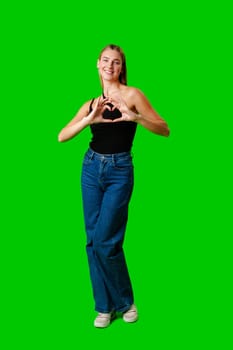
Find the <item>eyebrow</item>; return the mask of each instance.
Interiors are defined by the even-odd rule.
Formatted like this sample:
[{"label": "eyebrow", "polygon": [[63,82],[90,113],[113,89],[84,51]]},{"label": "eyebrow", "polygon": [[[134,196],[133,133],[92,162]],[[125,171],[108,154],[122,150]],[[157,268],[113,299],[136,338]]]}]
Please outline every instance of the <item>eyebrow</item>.
[{"label": "eyebrow", "polygon": [[[120,59],[116,58],[113,60],[118,61],[120,62]],[[102,57],[105,58],[109,59],[111,57],[105,56]]]}]

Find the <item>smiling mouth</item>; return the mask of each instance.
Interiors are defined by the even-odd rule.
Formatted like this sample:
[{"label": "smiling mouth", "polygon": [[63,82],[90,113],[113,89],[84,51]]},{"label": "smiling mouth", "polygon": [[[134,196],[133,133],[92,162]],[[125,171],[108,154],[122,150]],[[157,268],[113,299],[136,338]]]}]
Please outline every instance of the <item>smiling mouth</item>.
[{"label": "smiling mouth", "polygon": [[104,71],[108,74],[113,74],[113,71],[106,70]]}]

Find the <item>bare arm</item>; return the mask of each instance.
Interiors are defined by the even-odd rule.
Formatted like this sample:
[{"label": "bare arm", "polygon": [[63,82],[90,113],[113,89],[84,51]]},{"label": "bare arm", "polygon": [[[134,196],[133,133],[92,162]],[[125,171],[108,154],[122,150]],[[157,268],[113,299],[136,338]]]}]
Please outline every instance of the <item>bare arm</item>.
[{"label": "bare arm", "polygon": [[95,123],[106,122],[111,122],[111,120],[107,120],[102,118],[102,114],[105,109],[109,107],[105,104],[108,102],[108,98],[104,99],[98,98],[96,102],[94,104],[93,109],[90,114],[89,111],[89,106],[91,102],[91,101],[86,102],[79,110],[75,116],[60,132],[58,136],[58,141],[61,142],[67,141],[71,139],[77,135],[85,128],[91,124]]},{"label": "bare arm", "polygon": [[58,140],[59,142],[63,142],[73,138],[75,136],[83,130],[88,124],[88,119],[87,121],[85,117],[88,115],[88,110],[90,102],[86,102],[80,109],[73,119],[61,130],[58,136]]},{"label": "bare arm", "polygon": [[136,100],[135,107],[138,112],[138,114],[136,118],[136,122],[140,124],[146,128],[154,133],[164,136],[168,137],[170,133],[170,131],[167,124],[152,107],[150,103],[146,97],[138,90],[136,90]]},{"label": "bare arm", "polygon": [[138,89],[132,88],[131,100],[135,110],[138,112],[136,113],[128,108],[125,102],[121,99],[117,104],[122,113],[122,118],[117,119],[113,122],[123,121],[123,120],[136,122],[149,130],[154,133],[157,134],[168,137],[170,133],[170,131],[167,124],[159,115],[153,108],[148,100],[142,92]]}]

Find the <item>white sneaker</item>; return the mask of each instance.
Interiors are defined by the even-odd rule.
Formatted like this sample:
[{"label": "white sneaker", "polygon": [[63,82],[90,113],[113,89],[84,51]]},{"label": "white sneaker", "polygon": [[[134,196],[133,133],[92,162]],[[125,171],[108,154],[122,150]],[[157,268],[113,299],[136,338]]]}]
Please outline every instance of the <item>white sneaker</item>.
[{"label": "white sneaker", "polygon": [[133,304],[127,311],[123,313],[123,320],[126,322],[130,323],[132,322],[136,322],[138,319],[138,312],[136,306]]},{"label": "white sneaker", "polygon": [[112,313],[99,313],[96,318],[94,322],[94,326],[98,328],[104,328],[108,327],[111,322],[116,316],[115,312],[110,312]]}]

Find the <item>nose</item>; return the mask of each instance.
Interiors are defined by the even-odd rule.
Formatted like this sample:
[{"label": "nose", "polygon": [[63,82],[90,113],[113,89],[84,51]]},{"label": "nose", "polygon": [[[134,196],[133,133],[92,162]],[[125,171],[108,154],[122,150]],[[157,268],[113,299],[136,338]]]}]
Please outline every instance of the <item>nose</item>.
[{"label": "nose", "polygon": [[108,67],[112,67],[113,63],[114,62],[109,61],[108,63]]}]

